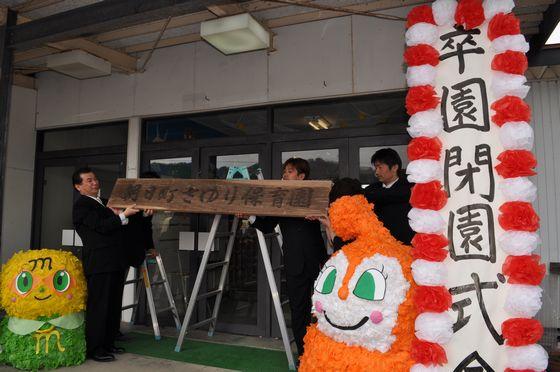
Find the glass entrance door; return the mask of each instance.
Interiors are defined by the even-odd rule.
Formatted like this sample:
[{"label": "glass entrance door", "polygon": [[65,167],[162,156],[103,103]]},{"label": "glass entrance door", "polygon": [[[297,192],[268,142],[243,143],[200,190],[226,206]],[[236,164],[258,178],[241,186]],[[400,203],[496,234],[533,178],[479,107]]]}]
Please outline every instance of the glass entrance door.
[{"label": "glass entrance door", "polygon": [[[260,255],[255,229],[249,226],[246,222],[239,225],[237,232],[217,322],[217,330],[221,331],[254,335],[266,335],[270,334],[269,325],[269,318],[270,304],[266,278]],[[270,172],[265,166],[269,164],[266,146],[255,145],[253,146],[234,146],[222,148],[204,148],[201,152],[201,164],[202,178],[215,179],[226,179],[229,167],[247,167],[250,179],[257,179],[257,169],[261,169],[266,179]],[[219,268],[207,273],[204,292],[217,289],[221,272]],[[210,261],[223,261],[225,254],[227,239],[220,239],[215,241],[215,251],[211,254]],[[201,222],[199,237],[210,229],[212,216],[206,216]],[[226,231],[230,229],[233,221],[233,216],[223,216],[219,231]],[[206,306],[206,317],[210,316],[209,310],[213,308],[215,298],[208,298]]]},{"label": "glass entrance door", "polygon": [[80,257],[81,251],[79,242],[73,237],[72,208],[75,200],[79,195],[72,186],[72,174],[78,167],[87,166],[94,171],[100,182],[101,198],[108,199],[116,181],[119,177],[124,177],[124,155],[110,155],[106,156],[93,156],[59,159],[38,160],[37,173],[38,179],[41,180],[36,189],[37,194],[34,221],[33,246],[37,248],[67,249],[72,251]]}]

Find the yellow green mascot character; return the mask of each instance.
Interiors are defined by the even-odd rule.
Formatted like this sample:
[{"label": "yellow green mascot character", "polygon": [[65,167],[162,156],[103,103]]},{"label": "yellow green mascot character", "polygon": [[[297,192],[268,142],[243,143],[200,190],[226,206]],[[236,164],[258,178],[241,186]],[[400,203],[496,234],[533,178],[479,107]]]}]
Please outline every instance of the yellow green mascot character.
[{"label": "yellow green mascot character", "polygon": [[63,366],[79,365],[85,361],[86,351],[84,315],[86,300],[86,284],[81,262],[69,252],[47,249],[18,252],[3,266],[1,276],[1,289],[0,296],[1,304],[7,314],[0,324],[0,361],[20,369],[33,370],[44,368],[51,369]]}]

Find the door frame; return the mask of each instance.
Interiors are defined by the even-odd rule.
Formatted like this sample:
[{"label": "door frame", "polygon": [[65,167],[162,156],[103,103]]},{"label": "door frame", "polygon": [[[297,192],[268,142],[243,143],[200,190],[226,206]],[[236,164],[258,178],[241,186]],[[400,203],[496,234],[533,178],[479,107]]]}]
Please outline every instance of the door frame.
[{"label": "door frame", "polygon": [[[270,317],[272,309],[272,304],[263,263],[259,250],[257,249],[258,260],[257,269],[257,320],[256,324],[225,323],[219,321],[219,313],[216,325],[216,331],[230,333],[238,333],[242,334],[268,337],[271,333],[270,326]],[[200,174],[202,178],[209,178],[210,157],[215,156],[237,155],[251,153],[257,153],[259,156],[259,162],[263,175],[265,179],[270,178],[270,145],[262,143],[247,145],[238,145],[215,147],[204,147],[200,149]],[[207,223],[212,220],[208,219]]]}]

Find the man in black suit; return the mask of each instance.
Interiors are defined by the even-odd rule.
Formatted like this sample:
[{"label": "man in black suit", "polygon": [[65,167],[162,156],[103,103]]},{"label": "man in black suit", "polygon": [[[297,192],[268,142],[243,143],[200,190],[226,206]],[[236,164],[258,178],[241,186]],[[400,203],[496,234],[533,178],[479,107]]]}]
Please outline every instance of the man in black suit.
[{"label": "man in black suit", "polygon": [[[292,328],[299,355],[303,355],[304,347],[303,339],[311,320],[312,296],[314,282],[327,258],[327,254],[319,222],[301,218],[279,217],[251,217],[252,226],[266,234],[274,232],[274,228],[279,224],[283,239],[284,268],[286,275],[287,293],[290,305]],[[283,164],[283,180],[303,180],[308,178],[310,170],[308,162],[300,158],[290,158]]]},{"label": "man in black suit", "polygon": [[73,186],[80,194],[73,207],[73,224],[83,243],[83,250],[82,259],[87,282],[88,292],[86,314],[86,341],[88,357],[101,362],[109,362],[115,359],[113,353],[123,353],[124,349],[115,347],[114,342],[120,324],[122,297],[124,285],[124,270],[128,267],[123,242],[123,230],[122,226],[128,223],[128,217],[139,211],[133,207],[126,208],[124,211],[105,207],[106,201],[102,201],[99,197],[99,182],[93,171],[89,168],[85,167],[77,170],[73,175]]},{"label": "man in black suit", "polygon": [[371,160],[372,167],[379,182],[369,185],[365,190],[365,195],[369,202],[374,203],[374,210],[379,219],[397,240],[398,240],[409,246],[414,235],[414,231],[410,228],[407,216],[411,208],[409,201],[413,184],[409,183],[404,175],[401,176],[402,171],[402,162],[398,154],[394,149],[388,148],[378,150],[372,157]]}]

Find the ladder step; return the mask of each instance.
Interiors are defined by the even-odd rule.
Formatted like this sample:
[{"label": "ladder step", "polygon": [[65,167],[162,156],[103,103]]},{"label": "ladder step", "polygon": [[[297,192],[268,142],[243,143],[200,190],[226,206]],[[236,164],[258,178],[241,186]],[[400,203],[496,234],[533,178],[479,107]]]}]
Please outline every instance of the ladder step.
[{"label": "ladder step", "polygon": [[194,324],[193,324],[188,328],[193,329],[198,328],[203,326],[212,322],[217,319],[214,317],[212,317]]},{"label": "ladder step", "polygon": [[159,314],[173,309],[175,309],[171,306],[165,308],[155,311]]},{"label": "ladder step", "polygon": [[220,293],[221,291],[220,289],[216,289],[218,290],[211,291],[197,296],[197,300],[198,300],[214,296]]},{"label": "ladder step", "polygon": [[267,238],[275,237],[279,235],[278,232],[273,232],[271,233],[263,234],[264,237]]},{"label": "ladder step", "polygon": [[143,279],[141,278],[137,278],[139,279],[134,279],[125,281],[124,285],[125,284],[126,285],[130,284],[137,283],[141,282]]},{"label": "ladder step", "polygon": [[167,282],[165,281],[167,280],[161,280],[157,281],[151,282],[151,286],[161,285]]},{"label": "ladder step", "polygon": [[207,264],[206,268],[209,269],[220,267],[225,265],[230,262],[228,261],[218,261],[220,262],[216,262]]},{"label": "ladder step", "polygon": [[284,267],[284,265],[280,265],[276,267],[271,268],[273,269],[271,270],[276,271],[283,269]]},{"label": "ladder step", "polygon": [[139,305],[137,304],[139,303],[134,303],[136,304],[127,305],[122,307],[121,310],[122,311],[133,308]]},{"label": "ladder step", "polygon": [[289,300],[284,300],[286,301],[281,302],[281,306],[284,306],[289,303]]},{"label": "ladder step", "polygon": [[233,235],[233,232],[217,232],[215,235],[214,239],[220,238],[224,238],[229,237]]}]

